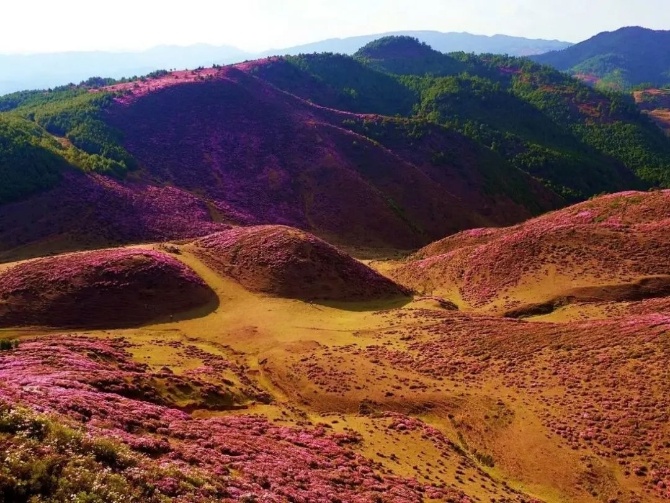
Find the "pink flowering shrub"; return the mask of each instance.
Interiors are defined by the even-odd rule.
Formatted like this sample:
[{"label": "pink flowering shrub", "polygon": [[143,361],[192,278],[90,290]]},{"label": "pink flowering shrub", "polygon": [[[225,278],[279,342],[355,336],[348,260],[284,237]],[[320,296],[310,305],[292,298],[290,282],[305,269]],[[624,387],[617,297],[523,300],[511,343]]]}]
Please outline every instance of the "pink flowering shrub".
[{"label": "pink flowering shrub", "polygon": [[209,206],[202,200],[180,188],[127,181],[123,182],[102,176],[69,172],[63,174],[63,182],[53,190],[39,194],[26,201],[5,205],[0,208],[0,253],[40,241],[40,253],[53,241],[57,251],[70,251],[74,249],[107,247],[111,244],[165,241],[178,238],[194,238],[225,229],[227,225],[214,222],[212,215],[217,214],[223,218],[245,222],[246,216],[232,212],[223,204],[213,204]]}]

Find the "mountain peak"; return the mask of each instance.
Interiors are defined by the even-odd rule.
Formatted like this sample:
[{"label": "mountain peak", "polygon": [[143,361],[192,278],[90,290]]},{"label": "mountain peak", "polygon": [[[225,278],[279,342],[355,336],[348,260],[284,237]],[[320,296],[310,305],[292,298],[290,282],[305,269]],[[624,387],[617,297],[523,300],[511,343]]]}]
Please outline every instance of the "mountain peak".
[{"label": "mountain peak", "polygon": [[408,75],[420,75],[429,74],[445,76],[457,74],[464,70],[463,65],[450,56],[434,49],[429,45],[414,37],[413,36],[386,36],[369,43],[360,49],[354,56],[378,71],[395,74]]}]

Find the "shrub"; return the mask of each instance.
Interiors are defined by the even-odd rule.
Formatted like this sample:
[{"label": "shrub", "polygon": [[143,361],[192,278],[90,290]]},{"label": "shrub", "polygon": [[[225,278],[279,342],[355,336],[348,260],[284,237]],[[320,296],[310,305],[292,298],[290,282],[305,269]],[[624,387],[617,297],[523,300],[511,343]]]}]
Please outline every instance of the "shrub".
[{"label": "shrub", "polygon": [[17,349],[19,346],[19,341],[17,340],[3,339],[1,340],[0,341],[0,351],[8,351],[13,349]]}]

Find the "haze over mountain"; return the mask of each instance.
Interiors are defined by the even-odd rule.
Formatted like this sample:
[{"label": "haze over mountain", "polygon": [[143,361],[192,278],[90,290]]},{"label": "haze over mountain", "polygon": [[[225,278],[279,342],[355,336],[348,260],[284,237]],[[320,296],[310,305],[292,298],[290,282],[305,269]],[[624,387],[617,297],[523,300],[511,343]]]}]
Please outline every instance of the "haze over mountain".
[{"label": "haze over mountain", "polygon": [[428,44],[436,50],[446,53],[455,52],[506,54],[513,56],[525,56],[544,53],[569,47],[572,43],[555,40],[533,39],[503,35],[486,36],[467,33],[427,31],[398,31],[353,37],[330,39],[280,50],[267,51],[261,54],[265,56],[278,55],[294,55],[318,52],[331,52],[351,55],[365,45],[373,41],[386,36],[410,36]]},{"label": "haze over mountain", "polygon": [[252,53],[230,46],[219,46],[204,44],[185,46],[160,46],[146,51],[130,52],[68,52],[22,55],[0,55],[0,95],[12,92],[31,89],[44,89],[83,81],[93,76],[120,78],[144,75],[157,70],[194,68],[216,64],[230,64],[252,59],[283,54],[296,55],[302,53],[325,52],[352,54],[366,44],[385,35],[410,35],[428,43],[440,52],[463,52],[507,54],[521,56],[536,54],[568,47],[570,43],[551,40],[538,40],[502,35],[488,36],[465,33],[443,33],[435,31],[407,31],[327,40],[298,46]]},{"label": "haze over mountain", "polygon": [[657,31],[639,27],[625,27],[615,31],[600,33],[589,39],[565,49],[531,57],[534,61],[552,66],[586,81],[614,89],[624,90],[642,84],[659,87],[670,84],[670,31]]}]

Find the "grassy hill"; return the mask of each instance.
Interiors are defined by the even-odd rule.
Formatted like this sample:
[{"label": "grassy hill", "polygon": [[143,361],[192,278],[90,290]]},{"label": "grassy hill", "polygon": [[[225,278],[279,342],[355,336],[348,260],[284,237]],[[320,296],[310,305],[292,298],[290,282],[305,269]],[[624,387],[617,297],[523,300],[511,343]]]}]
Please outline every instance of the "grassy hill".
[{"label": "grassy hill", "polygon": [[476,229],[450,236],[424,248],[398,267],[391,275],[398,281],[416,290],[457,300],[462,308],[521,316],[552,313],[572,304],[597,304],[605,317],[607,313],[608,303],[666,297],[670,294],[670,269],[665,258],[670,251],[670,241],[665,231],[670,213],[670,190],[653,192],[630,192],[603,196],[545,215],[510,228]]}]

